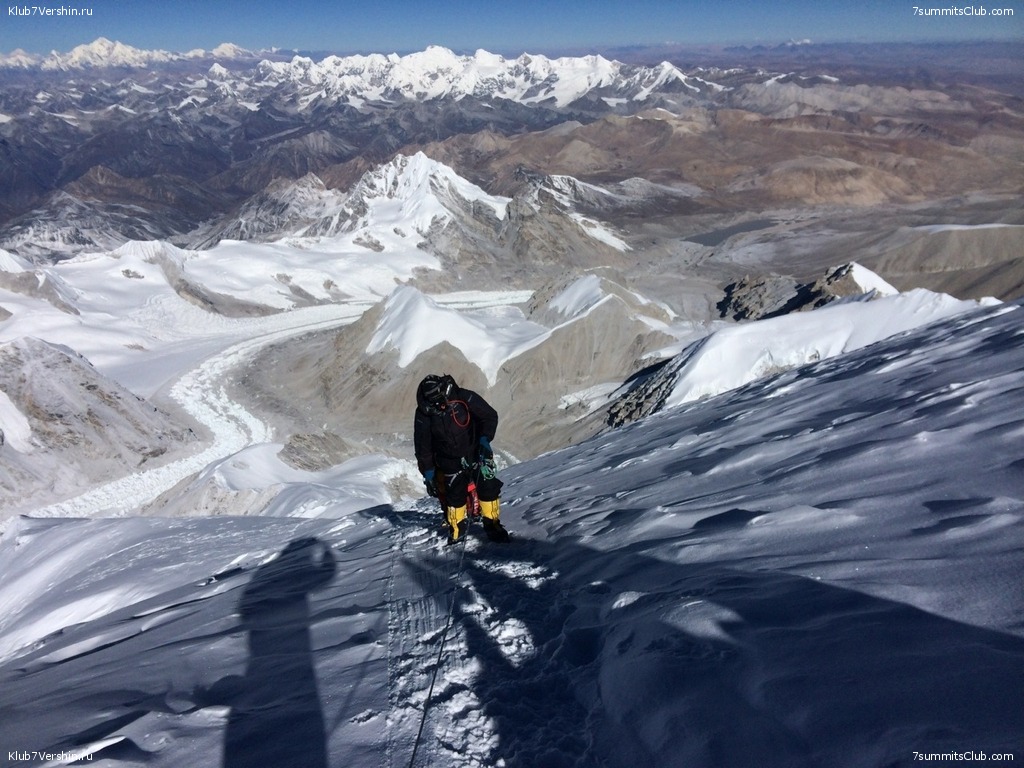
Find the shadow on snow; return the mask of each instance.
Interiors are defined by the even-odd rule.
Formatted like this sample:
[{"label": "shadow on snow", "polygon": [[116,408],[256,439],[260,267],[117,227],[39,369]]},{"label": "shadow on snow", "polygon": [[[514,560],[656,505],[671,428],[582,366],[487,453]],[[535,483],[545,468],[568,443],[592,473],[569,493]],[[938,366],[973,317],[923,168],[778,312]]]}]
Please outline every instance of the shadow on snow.
[{"label": "shadow on snow", "polygon": [[[403,556],[412,576],[439,608],[454,596],[453,625],[429,714],[434,727],[419,764],[499,764],[512,768],[559,768],[563,766],[893,766],[913,763],[912,750],[1013,752],[1024,729],[1024,638],[936,616],[908,605],[781,572],[665,562],[632,547],[606,553],[566,538],[555,541],[521,540],[508,545],[474,544],[462,560],[461,575],[447,587],[452,555],[417,546]],[[171,720],[214,704],[231,706],[223,741],[224,765],[329,766],[325,718],[311,651],[309,594],[331,582],[337,567],[332,549],[318,539],[300,538],[236,588],[195,601],[195,587],[182,587],[153,599],[164,612],[187,610],[188,632],[172,621],[55,662],[54,649],[139,621],[144,605],[126,608],[0,668],[1,735],[4,744],[44,744],[54,751],[87,745],[116,732],[139,735],[108,747],[95,756],[132,763],[147,762],[144,719],[153,712]],[[244,674],[217,678],[218,659],[210,658],[215,684],[204,690],[160,685],[189,659],[206,659],[226,632],[245,630],[248,650]],[[365,517],[388,517],[396,527],[425,531],[436,521],[436,514],[399,512],[383,507],[364,512]],[[471,712],[454,697],[468,691],[489,723],[481,745],[449,737],[473,731]],[[337,651],[344,645],[317,651],[318,664]],[[436,647],[423,651],[424,663],[433,664]]]},{"label": "shadow on snow", "polygon": [[[488,763],[517,768],[558,768],[562,766],[778,766],[901,765],[913,763],[913,752],[1013,751],[1024,728],[1024,639],[950,620],[904,604],[785,573],[673,564],[630,551],[602,552],[562,540],[555,542],[525,541],[466,552],[454,615],[466,638],[466,651],[479,667],[471,688],[497,735],[497,742],[485,747]],[[511,660],[500,636],[481,624],[478,600],[494,609],[497,617],[526,628],[534,649],[524,661]],[[508,572],[524,565],[552,572],[548,579],[519,579]],[[462,715],[456,706],[447,727],[458,731]],[[443,685],[431,705],[444,712]],[[457,651],[448,649],[445,667]],[[433,563],[419,570],[426,577]]]}]

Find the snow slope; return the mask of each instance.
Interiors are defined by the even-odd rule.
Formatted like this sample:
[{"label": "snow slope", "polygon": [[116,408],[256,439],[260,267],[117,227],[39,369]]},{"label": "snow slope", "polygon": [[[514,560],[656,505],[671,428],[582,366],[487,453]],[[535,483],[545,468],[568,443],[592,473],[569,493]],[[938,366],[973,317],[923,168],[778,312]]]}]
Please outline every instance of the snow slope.
[{"label": "snow slope", "polygon": [[[320,518],[21,519],[0,540],[0,742],[22,765],[63,764],[84,753],[95,766],[271,765],[599,766],[897,766],[938,759],[989,763],[1020,759],[1024,718],[1024,480],[1024,338],[1020,304],[981,308],[697,402],[691,402],[505,471],[503,518],[518,540],[502,548],[472,535],[464,548],[441,545],[431,499],[353,510],[344,479],[319,477]],[[32,749],[64,754],[49,763]]]}]

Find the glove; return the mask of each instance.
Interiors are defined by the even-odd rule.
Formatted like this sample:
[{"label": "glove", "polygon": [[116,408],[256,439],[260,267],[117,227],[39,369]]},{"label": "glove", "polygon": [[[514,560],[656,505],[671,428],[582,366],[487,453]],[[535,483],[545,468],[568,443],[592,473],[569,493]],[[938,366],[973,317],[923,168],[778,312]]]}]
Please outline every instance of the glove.
[{"label": "glove", "polygon": [[480,446],[478,463],[480,474],[483,479],[488,480],[495,477],[496,469],[493,450],[487,437],[481,436],[479,442]]},{"label": "glove", "polygon": [[437,497],[438,491],[435,481],[435,469],[428,469],[423,476],[424,482],[428,495],[432,497]]},{"label": "glove", "polygon": [[479,455],[482,463],[493,459],[494,454],[488,438],[485,436],[480,436],[479,441],[480,448]]}]

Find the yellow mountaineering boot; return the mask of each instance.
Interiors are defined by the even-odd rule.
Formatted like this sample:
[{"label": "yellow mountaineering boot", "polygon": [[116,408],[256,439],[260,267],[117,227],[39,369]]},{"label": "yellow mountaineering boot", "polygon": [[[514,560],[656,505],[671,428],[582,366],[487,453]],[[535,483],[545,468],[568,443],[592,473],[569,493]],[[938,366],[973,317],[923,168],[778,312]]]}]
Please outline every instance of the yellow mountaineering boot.
[{"label": "yellow mountaineering boot", "polygon": [[460,507],[448,507],[447,512],[447,519],[449,530],[449,536],[448,543],[452,544],[459,540],[465,534],[467,526],[466,514],[468,508],[464,505]]},{"label": "yellow mountaineering boot", "polygon": [[481,500],[480,504],[482,520],[485,532],[491,541],[502,542],[508,542],[510,537],[507,531],[501,524],[499,520],[500,510],[500,501],[496,499],[492,501],[487,501]]},{"label": "yellow mountaineering boot", "polygon": [[487,501],[480,500],[481,516],[487,520],[498,521],[500,512],[500,504],[499,500]]}]

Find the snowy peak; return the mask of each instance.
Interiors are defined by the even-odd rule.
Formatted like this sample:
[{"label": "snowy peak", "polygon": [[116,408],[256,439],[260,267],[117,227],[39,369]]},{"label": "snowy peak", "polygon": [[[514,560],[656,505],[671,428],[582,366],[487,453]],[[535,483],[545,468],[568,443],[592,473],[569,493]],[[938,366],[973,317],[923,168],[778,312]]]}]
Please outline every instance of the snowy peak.
[{"label": "snowy peak", "polygon": [[365,173],[351,190],[345,208],[351,222],[346,229],[370,229],[388,226],[392,228],[410,228],[425,237],[434,226],[442,225],[450,219],[454,212],[462,210],[483,211],[498,219],[504,218],[508,199],[491,195],[460,176],[449,167],[433,160],[420,152],[411,156],[397,155],[391,161]]},{"label": "snowy peak", "polygon": [[358,245],[380,251],[399,238],[414,247],[438,227],[442,227],[454,217],[465,215],[489,220],[492,225],[504,217],[509,199],[491,195],[460,176],[449,167],[419,153],[410,156],[397,155],[391,160],[365,172],[347,192],[328,188],[320,177],[312,172],[295,181],[280,178],[252,197],[228,217],[203,227],[189,236],[192,247],[207,248],[223,240],[266,242],[287,238],[321,238],[349,234]]},{"label": "snowy peak", "polygon": [[[209,52],[214,58],[225,59],[230,59],[250,57],[255,55],[253,52],[231,43],[222,43]],[[201,53],[206,53],[200,50],[191,52],[192,54]]]},{"label": "snowy peak", "polygon": [[620,99],[645,101],[657,87],[686,83],[686,75],[667,62],[653,68],[632,66],[598,56],[550,58],[525,54],[511,60],[479,49],[471,56],[460,56],[443,47],[431,46],[425,50],[407,55],[332,56],[318,62],[299,56],[288,62],[262,62],[260,71],[270,82],[288,82],[319,87],[334,98],[356,104],[374,100],[399,98],[429,100],[447,97],[458,99],[469,97],[509,100],[527,104],[549,103],[557,107],[564,107],[592,92],[612,89]]},{"label": "snowy peak", "polygon": [[312,236],[330,234],[338,230],[338,221],[343,212],[346,196],[341,192],[327,189],[321,179],[313,173],[294,181],[281,179],[271,183],[266,189],[250,198],[235,214],[213,226],[194,233],[191,239],[195,246],[201,248],[208,247],[222,240],[241,240],[253,242],[267,242],[287,236]]},{"label": "snowy peak", "polygon": [[386,351],[397,352],[399,368],[406,368],[423,354],[446,342],[459,351],[486,376],[491,387],[496,381],[499,370],[506,361],[544,341],[548,334],[547,329],[525,318],[520,311],[510,309],[509,313],[496,317],[492,314],[477,315],[442,306],[415,288],[404,286],[399,288],[384,302],[381,316],[365,351],[369,356]]},{"label": "snowy peak", "polygon": [[[556,280],[534,293],[508,294],[508,306],[469,312],[445,305],[407,285],[396,289],[372,316],[373,328],[367,330],[368,345],[356,353],[372,357],[384,353],[391,354],[400,369],[417,371],[443,360],[452,373],[484,379],[489,392],[502,398],[510,386],[517,392],[504,407],[510,415],[504,438],[517,445],[516,453],[534,454],[558,443],[561,428],[567,428],[591,411],[589,402],[647,364],[642,359],[675,340],[671,334],[672,311],[625,288],[608,277],[590,273]],[[541,403],[559,404],[559,413],[538,420],[531,408]]]},{"label": "snowy peak", "polygon": [[602,206],[601,198],[613,198],[612,194],[601,187],[583,182],[571,176],[554,175],[540,177],[534,180],[524,199],[539,207],[544,207],[552,204],[563,212],[575,225],[582,234],[591,239],[596,240],[617,251],[624,252],[631,250],[630,246],[607,224],[581,212],[580,208],[591,210],[599,210]]},{"label": "snowy peak", "polygon": [[[560,279],[533,293],[509,294],[510,306],[482,313],[460,311],[440,304],[411,286],[400,287],[383,303],[381,314],[365,352],[370,355],[389,350],[398,353],[398,367],[406,368],[419,357],[444,342],[457,349],[484,374],[491,387],[501,374],[508,375],[508,369],[503,369],[509,362],[554,339],[553,353],[565,362],[575,357],[579,350],[559,338],[571,325],[589,326],[593,337],[610,339],[623,328],[629,327],[634,335],[666,330],[673,315],[670,310],[596,273]],[[587,350],[570,379],[581,377],[580,371],[592,371],[597,365],[597,354]],[[609,343],[607,351],[617,351],[630,345]],[[524,310],[510,305],[516,300],[529,300]]]},{"label": "snowy peak", "polygon": [[120,42],[101,37],[91,43],[77,46],[65,54],[52,53],[41,62],[41,68],[47,70],[85,69],[107,67],[146,67],[155,63],[166,63],[177,57],[173,54],[162,50],[145,51]]},{"label": "snowy peak", "polygon": [[620,282],[602,273],[609,270],[597,270],[581,275],[571,275],[551,282],[536,291],[526,312],[530,318],[545,325],[556,326],[571,320],[584,317],[597,307],[610,301],[618,301],[632,316],[642,319],[650,325],[664,327],[676,317],[671,309],[624,287]]},{"label": "snowy peak", "polygon": [[725,297],[717,305],[721,316],[737,320],[758,320],[818,308],[836,301],[857,297],[876,298],[898,294],[897,289],[875,273],[859,264],[852,262],[831,269],[820,278],[812,282],[799,284],[790,278],[773,275],[746,277],[725,287]]},{"label": "snowy peak", "polygon": [[0,237],[0,246],[26,256],[38,256],[45,259],[57,254],[65,257],[86,250],[111,250],[130,240],[154,240],[176,234],[177,223],[169,221],[167,216],[159,216],[152,220],[146,220],[139,216],[139,208],[135,206],[106,203],[84,195],[79,196],[62,190],[50,196],[41,207],[11,222]]},{"label": "snowy peak", "polygon": [[[477,303],[475,291],[431,297],[413,286],[403,285],[363,316],[330,357],[316,362],[317,378],[334,394],[323,420],[330,422],[339,414],[374,414],[369,430],[405,429],[408,410],[415,408],[415,385],[423,375],[441,370],[453,375],[460,383],[484,394],[502,414],[502,448],[520,459],[563,445],[586,434],[594,434],[603,423],[596,411],[623,379],[651,363],[645,358],[675,341],[671,328],[656,317],[660,307],[602,277],[596,289],[586,275],[560,280],[541,292],[509,291],[496,302]],[[578,302],[573,315],[533,310],[580,280],[579,293],[591,292]],[[370,389],[360,384],[369,377],[378,383]],[[600,291],[601,297],[589,303],[586,299]]]},{"label": "snowy peak", "polygon": [[389,162],[381,165],[363,175],[353,192],[365,200],[374,199],[386,199],[412,201],[432,193],[439,183],[443,184],[457,178],[456,174],[448,167],[432,160],[419,151],[413,156],[397,155]]},{"label": "snowy peak", "polygon": [[166,63],[191,59],[235,59],[254,58],[258,54],[230,43],[222,43],[209,52],[198,48],[183,54],[161,50],[145,50],[117,41],[111,41],[103,36],[90,43],[80,45],[65,53],[53,51],[48,56],[40,56],[17,49],[9,54],[0,54],[0,68],[41,69],[45,71],[58,71],[96,69],[111,67],[144,68]]},{"label": "snowy peak", "polygon": [[23,69],[28,69],[39,65],[41,58],[37,55],[29,53],[19,48],[8,54],[0,54],[0,68]]},{"label": "snowy peak", "polygon": [[[375,53],[366,55],[330,56],[317,60],[284,50],[251,51],[226,42],[210,50],[198,49],[185,52],[145,50],[102,37],[63,53],[55,51],[43,56],[18,49],[0,56],[0,68],[39,69],[46,71],[96,70],[112,67],[147,69],[170,63],[213,60],[247,62],[251,68],[237,74],[240,87],[297,89],[307,101],[324,100],[358,106],[405,100],[476,99],[513,101],[524,105],[562,108],[586,101],[603,109],[658,104],[660,96],[677,105],[696,97],[729,90],[730,86],[707,79],[719,74],[702,69],[689,75],[666,60],[654,66],[629,64],[596,55],[551,58],[526,52],[512,59],[480,49],[469,55],[459,55],[441,45],[405,55]],[[734,74],[727,70],[721,72],[727,83]]]},{"label": "snowy peak", "polygon": [[826,279],[831,281],[833,285],[841,279],[848,278],[862,293],[871,294],[878,297],[895,295],[900,292],[894,286],[872,271],[855,262],[839,268],[828,275]]}]

